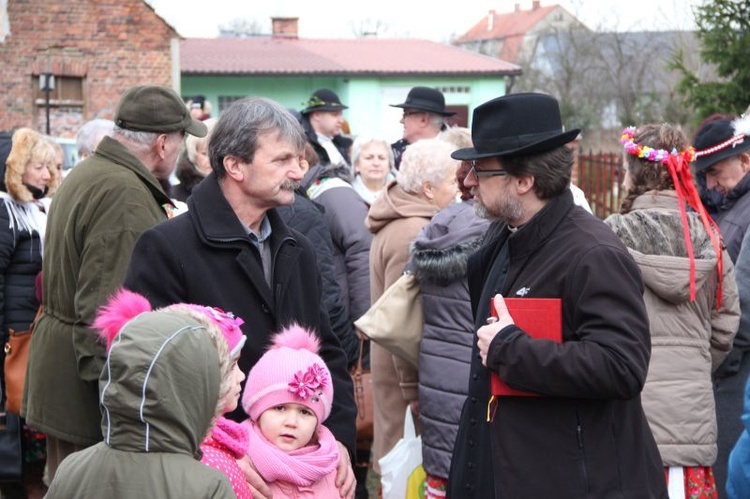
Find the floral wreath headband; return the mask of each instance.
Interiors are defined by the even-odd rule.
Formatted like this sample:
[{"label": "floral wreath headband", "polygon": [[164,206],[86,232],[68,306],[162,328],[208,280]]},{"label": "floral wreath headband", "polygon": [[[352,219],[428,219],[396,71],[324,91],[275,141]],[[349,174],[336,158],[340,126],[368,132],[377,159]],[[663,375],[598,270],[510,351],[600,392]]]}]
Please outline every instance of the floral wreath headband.
[{"label": "floral wreath headband", "polygon": [[688,163],[693,162],[696,156],[696,152],[693,147],[689,147],[683,151],[679,152],[674,148],[671,152],[664,149],[656,149],[636,143],[634,139],[637,131],[636,126],[631,126],[623,129],[620,141],[623,145],[624,149],[630,154],[642,159],[653,162],[657,162],[666,164],[672,158],[679,158]]},{"label": "floral wreath headband", "polygon": [[723,264],[722,257],[723,246],[718,226],[708,214],[700,199],[691,174],[690,165],[696,158],[696,152],[693,146],[678,152],[675,147],[671,152],[664,149],[655,149],[635,142],[636,127],[632,126],[623,129],[620,141],[626,152],[641,159],[655,163],[660,163],[666,165],[672,179],[676,191],[681,213],[683,236],[685,241],[690,262],[690,295],[691,301],[696,301],[696,268],[692,239],[690,235],[686,207],[686,203],[699,214],[702,223],[712,242],[717,258],[717,275],[718,283],[716,305],[716,310],[720,309],[722,298]]}]

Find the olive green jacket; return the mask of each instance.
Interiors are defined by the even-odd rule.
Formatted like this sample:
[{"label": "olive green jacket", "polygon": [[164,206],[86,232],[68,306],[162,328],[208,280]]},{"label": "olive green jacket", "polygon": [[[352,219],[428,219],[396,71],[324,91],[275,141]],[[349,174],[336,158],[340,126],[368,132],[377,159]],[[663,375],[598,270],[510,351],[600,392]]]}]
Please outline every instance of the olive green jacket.
[{"label": "olive green jacket", "polygon": [[50,499],[75,498],[141,499],[148,498],[235,498],[227,475],[200,462],[200,443],[207,432],[217,411],[221,379],[219,353],[210,335],[202,325],[185,314],[172,311],[142,313],[128,322],[114,340],[100,378],[102,408],[101,429],[105,441],[86,449],[72,454],[62,462],[46,496]]},{"label": "olive green jacket", "polygon": [[29,423],[47,434],[62,440],[80,445],[91,445],[102,440],[98,396],[98,379],[105,357],[104,347],[97,341],[97,336],[89,327],[97,309],[122,283],[133,246],[142,232],[167,218],[165,206],[171,202],[155,178],[138,159],[116,140],[107,137],[101,142],[94,155],[77,165],[67,177],[53,199],[47,224],[43,269],[43,300],[45,310],[32,337],[27,369],[27,377],[22,412]]}]

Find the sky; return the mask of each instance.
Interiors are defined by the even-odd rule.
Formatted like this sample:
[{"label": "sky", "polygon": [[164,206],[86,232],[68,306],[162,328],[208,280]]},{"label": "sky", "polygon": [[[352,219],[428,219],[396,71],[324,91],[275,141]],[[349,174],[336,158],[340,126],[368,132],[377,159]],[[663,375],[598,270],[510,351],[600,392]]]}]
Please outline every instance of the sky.
[{"label": "sky", "polygon": [[[299,17],[299,36],[305,38],[351,38],[366,23],[380,22],[388,30],[380,36],[421,38],[444,42],[467,31],[492,9],[499,13],[512,12],[518,2],[522,9],[531,9],[532,0],[463,0],[440,2],[444,6],[437,8],[435,0],[267,0],[263,2],[230,0],[145,0],[184,37],[218,37],[218,26],[238,18],[254,20],[260,23],[266,32],[270,32],[270,18],[274,16]],[[692,7],[703,3],[707,0],[548,0],[541,0],[541,6],[559,4],[591,28],[624,31],[647,31],[681,29],[694,29]]]}]

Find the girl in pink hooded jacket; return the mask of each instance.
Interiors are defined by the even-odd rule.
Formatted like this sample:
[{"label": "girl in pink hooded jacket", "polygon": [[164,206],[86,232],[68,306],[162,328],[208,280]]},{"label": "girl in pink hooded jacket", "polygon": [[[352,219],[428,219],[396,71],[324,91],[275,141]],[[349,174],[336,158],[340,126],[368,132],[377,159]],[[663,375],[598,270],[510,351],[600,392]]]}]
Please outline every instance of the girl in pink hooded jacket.
[{"label": "girl in pink hooded jacket", "polygon": [[333,434],[322,424],[330,414],[333,397],[333,390],[330,373],[323,360],[317,355],[319,344],[316,335],[294,324],[275,336],[269,349],[250,371],[243,395],[242,406],[250,418],[243,423],[250,431],[250,440],[247,452],[255,468],[270,487],[274,498],[296,498],[339,499],[340,493],[335,484],[337,466],[339,459],[339,449]]},{"label": "girl in pink hooded jacket", "polygon": [[[229,478],[235,493],[238,499],[252,499],[252,492],[243,472],[236,460],[244,458],[249,440],[249,434],[245,426],[221,416],[216,421],[210,432],[200,446],[203,455],[201,462],[224,473]],[[239,327],[245,322],[240,318],[236,318],[230,313],[226,313],[219,309],[203,307],[219,327],[228,345],[230,360],[232,364],[231,371],[222,379],[220,404],[223,414],[234,411],[237,407],[241,391],[241,383],[245,377],[238,365],[239,357],[246,338]]]}]

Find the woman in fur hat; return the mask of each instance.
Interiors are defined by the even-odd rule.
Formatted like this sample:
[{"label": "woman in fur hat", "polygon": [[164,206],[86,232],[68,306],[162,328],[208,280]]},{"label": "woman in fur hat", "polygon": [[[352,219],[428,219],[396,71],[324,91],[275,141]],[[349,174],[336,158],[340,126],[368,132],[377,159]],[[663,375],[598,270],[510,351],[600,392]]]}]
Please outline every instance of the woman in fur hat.
[{"label": "woman in fur hat", "polygon": [[[647,379],[642,392],[643,407],[661,455],[669,488],[669,497],[713,499],[717,497],[717,487],[712,468],[717,456],[717,424],[711,376],[730,351],[739,323],[739,301],[732,262],[727,251],[723,249],[718,229],[702,205],[689,168],[695,154],[682,132],[668,124],[626,128],[621,140],[625,148],[625,188],[627,192],[620,214],[610,216],[606,221],[627,247],[640,268],[645,286],[644,299],[649,317],[652,351]],[[686,203],[694,210],[688,213]]]},{"label": "woman in fur hat", "polygon": [[[12,147],[6,163],[5,180],[7,192],[0,192],[0,295],[2,331],[6,340],[11,329],[18,332],[29,330],[39,307],[35,286],[35,279],[42,267],[42,247],[46,224],[48,200],[42,200],[48,192],[56,157],[56,152],[50,141],[37,132],[28,128],[20,128],[12,135]],[[41,468],[44,451],[43,437],[29,427],[24,427],[24,476],[27,484],[36,481],[41,482]],[[26,497],[23,483],[13,484],[4,484],[1,489],[4,497]]]}]

